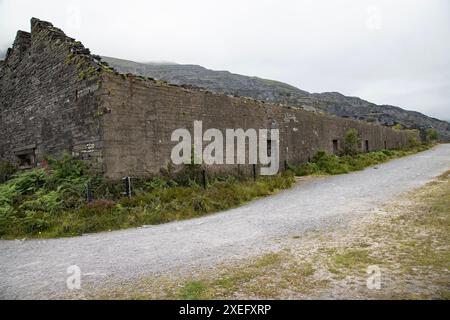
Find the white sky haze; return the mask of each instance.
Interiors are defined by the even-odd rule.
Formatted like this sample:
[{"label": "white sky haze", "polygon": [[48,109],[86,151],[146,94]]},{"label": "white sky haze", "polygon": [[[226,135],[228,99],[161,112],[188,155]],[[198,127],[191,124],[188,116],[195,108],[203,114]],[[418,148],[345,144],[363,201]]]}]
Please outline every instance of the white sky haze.
[{"label": "white sky haze", "polygon": [[29,31],[29,21],[32,16],[49,21],[90,48],[92,53],[142,62],[163,61],[200,65],[209,68],[282,81],[311,92],[338,91],[346,95],[357,96],[376,103],[396,105],[406,109],[419,111],[441,119],[450,120],[450,0],[342,0],[314,1],[310,0],[274,1],[264,0],[190,1],[182,0],[124,1],[0,0],[0,53],[10,47],[18,29]]}]

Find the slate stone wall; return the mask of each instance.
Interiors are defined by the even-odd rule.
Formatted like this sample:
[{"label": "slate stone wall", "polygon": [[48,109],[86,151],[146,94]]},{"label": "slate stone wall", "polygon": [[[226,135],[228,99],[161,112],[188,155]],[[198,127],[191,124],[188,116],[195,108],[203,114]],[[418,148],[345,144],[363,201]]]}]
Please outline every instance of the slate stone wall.
[{"label": "slate stone wall", "polygon": [[18,31],[13,47],[9,49],[0,71],[0,147],[0,156],[18,164],[21,154],[34,153],[37,165],[41,162],[45,155],[55,155],[67,151],[86,159],[90,159],[92,164],[100,168],[102,159],[101,154],[102,144],[97,107],[99,103],[99,79],[95,71],[96,63],[82,44],[66,36],[62,31],[43,21],[31,19],[31,33]]},{"label": "slate stone wall", "polygon": [[[0,63],[0,157],[22,165],[25,157],[33,157],[33,164],[40,165],[46,155],[57,155],[65,151],[88,162],[93,168],[111,178],[120,178],[127,175],[136,177],[158,174],[161,169],[170,167],[171,150],[176,143],[171,141],[171,135],[174,129],[185,128],[191,131],[195,120],[203,120],[203,132],[209,128],[226,129],[267,129],[276,128],[280,130],[280,169],[284,168],[287,163],[296,164],[307,161],[321,149],[331,153],[340,148],[346,131],[352,127],[358,130],[364,146],[367,139],[369,151],[387,148],[400,148],[408,145],[408,133],[368,123],[317,114],[298,109],[269,104],[251,99],[215,94],[201,89],[181,87],[138,76],[119,74],[102,62],[80,43],[68,37],[59,29],[47,22],[31,19],[31,33],[19,31],[13,46],[8,52],[5,61]],[[253,168],[248,165],[216,165],[206,170],[250,174]]]},{"label": "slate stone wall", "polygon": [[[369,151],[391,148],[400,148],[408,145],[409,135],[404,131],[397,131],[387,127],[353,120],[321,115],[297,109],[265,103],[251,99],[227,96],[196,89],[184,88],[150,80],[146,80],[132,75],[122,76],[112,73],[102,73],[103,107],[108,112],[102,115],[102,122],[104,145],[105,171],[108,176],[116,178],[127,175],[137,176],[158,173],[161,168],[168,168],[171,162],[170,157],[172,148],[178,143],[171,141],[171,134],[175,129],[186,128],[193,134],[193,122],[200,119],[203,123],[203,132],[210,128],[220,129],[225,137],[225,129],[265,129],[278,128],[280,132],[280,162],[279,166],[282,170],[287,163],[296,164],[308,161],[321,149],[331,153],[336,151],[333,147],[333,140],[337,140],[338,149],[342,149],[343,137],[351,127],[357,130],[362,141],[361,149],[365,148],[367,139]],[[210,171],[226,171],[234,173],[251,173],[252,169],[250,165],[217,165],[206,167]]]}]

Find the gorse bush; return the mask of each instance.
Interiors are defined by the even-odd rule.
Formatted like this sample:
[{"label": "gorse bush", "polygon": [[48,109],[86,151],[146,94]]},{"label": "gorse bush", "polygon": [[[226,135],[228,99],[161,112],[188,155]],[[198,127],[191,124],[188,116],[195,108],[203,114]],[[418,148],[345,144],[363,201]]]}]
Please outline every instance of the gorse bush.
[{"label": "gorse bush", "polygon": [[330,155],[323,151],[320,151],[313,157],[312,162],[316,164],[318,168],[318,170],[329,174],[338,174],[350,172],[348,168],[342,160],[346,158],[341,158],[335,155]]}]

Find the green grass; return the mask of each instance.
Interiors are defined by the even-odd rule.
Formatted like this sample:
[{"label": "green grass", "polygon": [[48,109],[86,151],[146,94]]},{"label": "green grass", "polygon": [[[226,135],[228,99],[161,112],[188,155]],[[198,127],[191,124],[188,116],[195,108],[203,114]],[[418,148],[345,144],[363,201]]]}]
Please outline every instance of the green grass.
[{"label": "green grass", "polygon": [[207,286],[204,282],[200,281],[191,281],[193,282],[189,282],[183,286],[178,294],[178,298],[184,300],[204,300],[208,298],[207,291],[208,290]]},{"label": "green grass", "polygon": [[271,285],[266,286],[260,283],[260,278],[278,268],[280,264],[286,259],[278,253],[269,253],[251,262],[241,266],[237,266],[226,270],[216,278],[191,280],[185,282],[179,290],[169,297],[174,299],[203,300],[230,296],[237,291],[257,293],[262,296],[269,297],[275,293],[276,288],[271,288]]},{"label": "green grass", "polygon": [[359,270],[360,272],[365,269],[369,265],[376,264],[377,260],[373,258],[370,254],[369,250],[365,249],[355,248],[349,248],[345,249],[341,249],[330,256],[330,260],[327,265],[329,271],[337,275],[343,275],[349,272],[347,270]]}]

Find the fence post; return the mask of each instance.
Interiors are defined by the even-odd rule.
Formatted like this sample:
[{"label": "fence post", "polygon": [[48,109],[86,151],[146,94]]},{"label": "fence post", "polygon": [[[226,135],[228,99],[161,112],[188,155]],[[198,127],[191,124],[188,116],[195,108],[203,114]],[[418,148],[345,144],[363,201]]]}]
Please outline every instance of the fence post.
[{"label": "fence post", "polygon": [[254,164],[252,165],[253,177],[254,181],[256,181],[256,164]]},{"label": "fence post", "polygon": [[124,195],[130,198],[131,198],[132,194],[131,178],[128,176],[121,179],[125,182],[124,183],[125,192],[123,192]]},{"label": "fence post", "polygon": [[91,190],[89,182],[86,185],[86,199],[88,203],[92,202],[93,201],[93,197],[92,190]]},{"label": "fence post", "polygon": [[207,187],[207,179],[206,170],[202,170],[202,176],[203,184],[203,188],[206,189]]}]

